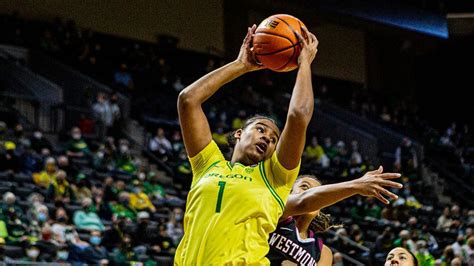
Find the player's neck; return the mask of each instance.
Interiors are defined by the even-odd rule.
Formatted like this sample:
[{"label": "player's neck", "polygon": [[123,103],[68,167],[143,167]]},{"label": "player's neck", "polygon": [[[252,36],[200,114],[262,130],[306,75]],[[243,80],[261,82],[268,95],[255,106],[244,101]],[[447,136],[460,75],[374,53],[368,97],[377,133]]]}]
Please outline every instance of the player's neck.
[{"label": "player's neck", "polygon": [[298,228],[300,238],[303,239],[307,239],[308,237],[308,230],[312,220],[312,219],[313,218],[302,215],[304,216],[300,216],[295,219],[297,228]]},{"label": "player's neck", "polygon": [[239,163],[246,166],[250,166],[256,164],[249,159],[249,158],[244,155],[239,154],[241,153],[235,152],[234,152],[231,159],[231,164],[234,165],[235,163]]}]

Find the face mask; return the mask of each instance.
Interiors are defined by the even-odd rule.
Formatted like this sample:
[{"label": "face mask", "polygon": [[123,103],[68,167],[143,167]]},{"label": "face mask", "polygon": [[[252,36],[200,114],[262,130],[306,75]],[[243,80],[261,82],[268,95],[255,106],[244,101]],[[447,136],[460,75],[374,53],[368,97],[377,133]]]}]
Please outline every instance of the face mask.
[{"label": "face mask", "polygon": [[57,221],[60,223],[65,223],[67,219],[64,217],[60,217],[56,219],[58,220]]},{"label": "face mask", "polygon": [[15,136],[17,137],[21,137],[23,135],[23,131],[22,130],[19,130],[15,131]]},{"label": "face mask", "polygon": [[175,216],[177,222],[178,221],[182,221],[183,217],[183,215],[182,214],[178,214]]},{"label": "face mask", "polygon": [[31,250],[27,250],[27,256],[31,258],[37,258],[39,254],[39,250],[35,249],[29,249]]},{"label": "face mask", "polygon": [[64,260],[64,261],[68,259],[68,253],[69,255],[68,251],[58,251],[57,255],[60,260]]},{"label": "face mask", "polygon": [[33,136],[35,137],[33,138],[40,139],[42,138],[42,133],[40,132],[34,132]]},{"label": "face mask", "polygon": [[41,223],[42,222],[46,221],[47,217],[48,216],[44,213],[39,213],[38,215],[38,219]]},{"label": "face mask", "polygon": [[129,201],[129,199],[121,199],[119,200],[121,204],[126,205],[128,205]]},{"label": "face mask", "polygon": [[141,189],[139,188],[134,188],[134,190],[133,190],[135,194],[137,194],[141,193]]},{"label": "face mask", "polygon": [[121,145],[120,148],[120,152],[122,153],[126,153],[128,150],[128,146],[126,145]]},{"label": "face mask", "polygon": [[90,240],[90,242],[92,245],[97,246],[101,243],[101,238],[97,236],[91,236],[89,242]]},{"label": "face mask", "polygon": [[139,180],[144,181],[146,177],[145,173],[142,172],[141,174],[140,172],[138,176]]},{"label": "face mask", "polygon": [[77,140],[81,139],[81,134],[74,134],[72,135],[73,139]]}]

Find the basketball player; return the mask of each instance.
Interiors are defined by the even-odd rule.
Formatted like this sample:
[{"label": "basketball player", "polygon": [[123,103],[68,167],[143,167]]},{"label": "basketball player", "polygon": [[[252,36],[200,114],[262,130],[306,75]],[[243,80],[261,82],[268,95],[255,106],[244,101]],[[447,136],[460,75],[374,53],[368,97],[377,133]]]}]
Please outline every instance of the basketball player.
[{"label": "basketball player", "polygon": [[267,256],[270,260],[272,265],[282,265],[283,261],[287,265],[296,263],[300,265],[332,265],[332,252],[327,246],[323,245],[321,239],[313,237],[315,233],[327,231],[331,226],[328,216],[320,212],[320,209],[329,206],[354,195],[360,195],[370,197],[375,197],[385,204],[390,203],[382,194],[394,199],[398,197],[384,188],[385,187],[402,188],[401,184],[388,180],[390,179],[399,178],[401,174],[393,173],[383,173],[383,168],[379,167],[377,170],[368,172],[360,178],[346,182],[321,186],[321,184],[314,176],[308,175],[302,175],[296,181],[286,204],[285,209],[276,230],[269,237],[270,251]]},{"label": "basketball player", "polygon": [[386,260],[384,265],[387,266],[397,265],[398,266],[418,266],[418,262],[414,254],[410,252],[410,251],[406,249],[401,247],[397,247],[397,248],[392,249],[387,256]]},{"label": "basketball player", "polygon": [[188,195],[184,220],[184,235],[177,249],[175,257],[175,265],[264,265],[270,263],[265,256],[269,251],[268,239],[269,233],[275,230],[279,218],[283,213],[284,206],[293,184],[298,174],[301,156],[305,145],[306,129],[312,116],[314,104],[311,76],[311,64],[316,55],[318,42],[315,36],[305,29],[308,39],[304,39],[299,35],[302,45],[302,50],[298,60],[299,69],[291,99],[285,127],[281,133],[273,120],[265,117],[255,117],[247,121],[242,129],[236,130],[234,134],[236,141],[231,160],[227,162],[218,147],[212,139],[209,125],[201,105],[225,84],[246,73],[264,68],[254,61],[251,49],[252,35],[256,29],[255,25],[249,29],[236,60],[206,75],[190,85],[180,93],[178,101],[178,111],[185,147],[190,158],[193,174],[190,191]]}]

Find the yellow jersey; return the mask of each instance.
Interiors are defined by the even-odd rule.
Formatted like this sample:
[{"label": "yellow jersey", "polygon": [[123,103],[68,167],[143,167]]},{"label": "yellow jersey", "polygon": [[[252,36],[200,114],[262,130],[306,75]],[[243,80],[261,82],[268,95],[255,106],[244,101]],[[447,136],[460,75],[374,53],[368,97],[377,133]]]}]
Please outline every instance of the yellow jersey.
[{"label": "yellow jersey", "polygon": [[191,186],[187,199],[184,220],[184,235],[176,251],[174,265],[269,265],[269,261],[265,257],[269,250],[268,236],[276,227],[293,184],[298,174],[299,166],[291,170],[285,169],[279,162],[275,152],[271,158],[252,166],[247,166],[237,163],[233,165],[225,159],[215,142],[211,141],[200,153],[190,159],[193,175]]}]

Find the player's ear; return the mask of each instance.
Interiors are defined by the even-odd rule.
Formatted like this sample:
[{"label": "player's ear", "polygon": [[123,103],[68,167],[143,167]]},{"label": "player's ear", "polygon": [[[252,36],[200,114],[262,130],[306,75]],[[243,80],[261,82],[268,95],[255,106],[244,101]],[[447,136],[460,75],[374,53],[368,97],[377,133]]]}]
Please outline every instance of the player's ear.
[{"label": "player's ear", "polygon": [[242,129],[238,129],[234,131],[234,137],[236,140],[240,140],[242,133],[243,130]]}]

